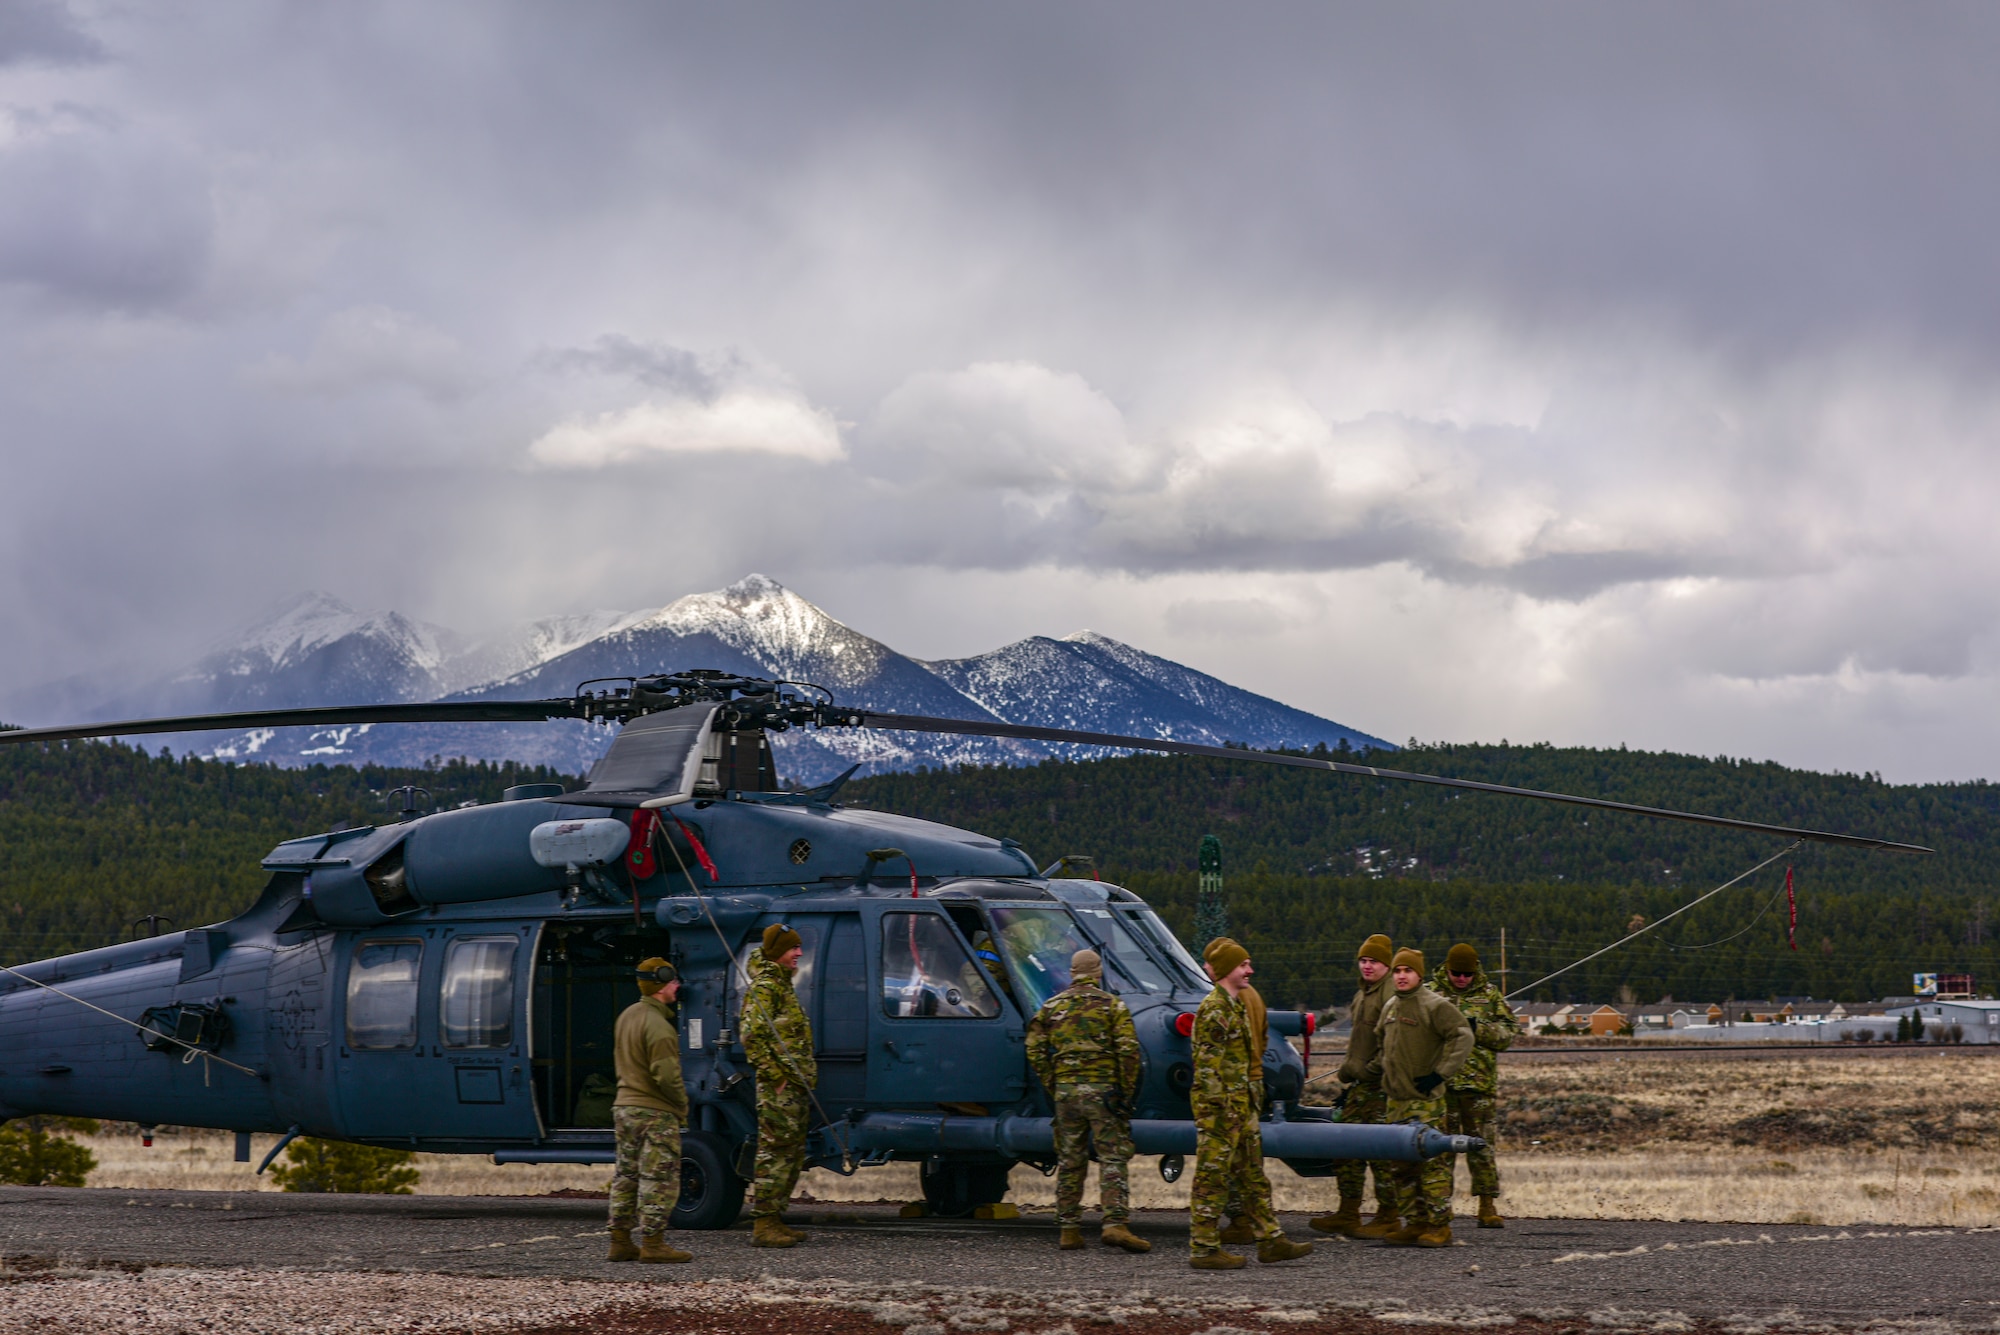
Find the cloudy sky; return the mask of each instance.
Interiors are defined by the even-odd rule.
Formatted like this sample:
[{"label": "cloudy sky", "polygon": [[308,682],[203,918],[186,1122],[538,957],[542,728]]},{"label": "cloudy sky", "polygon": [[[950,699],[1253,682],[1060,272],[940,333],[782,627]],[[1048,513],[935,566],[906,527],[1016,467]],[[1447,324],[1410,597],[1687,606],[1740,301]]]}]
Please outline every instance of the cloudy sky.
[{"label": "cloudy sky", "polygon": [[1999,773],[2000,179],[2000,12],[1987,5],[851,5],[91,3],[9,0],[0,15],[0,686],[177,665],[282,596],[311,587],[472,631],[551,612],[656,604],[762,570],[904,652],[938,658],[1088,626],[1381,735],[1646,746],[1932,779]]}]

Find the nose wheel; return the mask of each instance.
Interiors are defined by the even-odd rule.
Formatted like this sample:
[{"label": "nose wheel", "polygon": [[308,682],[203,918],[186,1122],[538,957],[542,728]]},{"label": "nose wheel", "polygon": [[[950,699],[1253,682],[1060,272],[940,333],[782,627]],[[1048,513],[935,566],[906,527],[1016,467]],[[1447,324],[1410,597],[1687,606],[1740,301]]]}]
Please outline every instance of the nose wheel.
[{"label": "nose wheel", "polygon": [[739,1217],[747,1185],[734,1171],[727,1143],[720,1137],[705,1131],[690,1131],[682,1134],[681,1191],[671,1218],[672,1226],[680,1229],[709,1230],[729,1228]]}]

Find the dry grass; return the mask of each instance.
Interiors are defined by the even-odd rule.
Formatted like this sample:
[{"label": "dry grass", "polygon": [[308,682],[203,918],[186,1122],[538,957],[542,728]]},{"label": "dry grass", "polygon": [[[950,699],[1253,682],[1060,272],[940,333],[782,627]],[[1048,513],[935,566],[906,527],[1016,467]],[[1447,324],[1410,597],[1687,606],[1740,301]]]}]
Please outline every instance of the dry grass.
[{"label": "dry grass", "polygon": [[[230,1133],[161,1127],[151,1148],[143,1148],[136,1134],[109,1134],[82,1138],[97,1157],[98,1165],[87,1180],[90,1187],[228,1191],[278,1191],[269,1173],[256,1177],[255,1169],[279,1138],[272,1135],[254,1135],[251,1163],[234,1163],[234,1137]],[[425,1154],[415,1156],[422,1175],[416,1192],[428,1195],[538,1195],[564,1189],[602,1191],[610,1178],[609,1166],[493,1165],[486,1156]]]},{"label": "dry grass", "polygon": [[[1640,1054],[1592,1063],[1511,1063],[1502,1068],[1504,1210],[1522,1216],[1945,1226],[2000,1225],[2000,1085],[2000,1059],[1946,1054],[1922,1060],[1676,1058]],[[89,1142],[100,1159],[91,1186],[209,1190],[274,1190],[271,1181],[232,1161],[233,1139],[219,1132],[161,1133],[153,1149],[140,1149],[134,1135],[100,1135]],[[602,1190],[610,1174],[603,1167],[495,1166],[480,1156],[419,1155],[423,1195],[533,1195],[559,1190]],[[822,1169],[806,1174],[801,1189],[820,1201],[919,1199],[915,1165],[890,1165],[846,1178]],[[1299,1178],[1275,1162],[1271,1167],[1276,1202],[1283,1210],[1330,1210],[1333,1183]],[[1153,1159],[1134,1162],[1133,1195],[1140,1208],[1185,1209],[1188,1181],[1163,1183]],[[1009,1199],[1031,1211],[1053,1204],[1053,1179],[1026,1167],[1016,1170]],[[275,1138],[259,1136],[253,1154],[260,1160]]]}]

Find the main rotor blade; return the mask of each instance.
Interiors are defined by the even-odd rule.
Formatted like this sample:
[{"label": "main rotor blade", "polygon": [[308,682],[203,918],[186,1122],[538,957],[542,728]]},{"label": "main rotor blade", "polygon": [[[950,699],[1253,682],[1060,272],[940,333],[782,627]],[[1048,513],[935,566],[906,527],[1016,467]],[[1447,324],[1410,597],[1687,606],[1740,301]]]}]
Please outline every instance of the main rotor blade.
[{"label": "main rotor blade", "polygon": [[1193,755],[1327,771],[1358,776],[1535,799],[1591,808],[1884,851],[1930,853],[1935,850],[1916,845],[1705,814],[1685,812],[1560,793],[1401,771],[1308,757],[1168,740],[1021,725],[855,711],[859,726],[908,731],[976,735]]},{"label": "main rotor blade", "polygon": [[501,722],[539,722],[554,718],[581,717],[575,701],[568,698],[537,701],[494,701],[388,704],[365,706],[283,709],[134,720],[62,727],[0,730],[0,745],[149,734],[235,730],[249,728],[387,723]]}]

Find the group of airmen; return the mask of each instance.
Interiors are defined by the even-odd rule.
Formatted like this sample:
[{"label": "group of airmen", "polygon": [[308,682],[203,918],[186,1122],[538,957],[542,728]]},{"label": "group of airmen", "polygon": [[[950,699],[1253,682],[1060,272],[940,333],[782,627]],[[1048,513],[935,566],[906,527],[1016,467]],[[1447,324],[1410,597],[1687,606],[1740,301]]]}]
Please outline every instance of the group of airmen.
[{"label": "group of airmen", "polygon": [[[1419,1122],[1486,1142],[1468,1155],[1480,1227],[1502,1227],[1494,1137],[1498,1052],[1510,1046],[1519,1024],[1469,944],[1455,944],[1429,980],[1422,952],[1373,934],[1356,951],[1360,983],[1351,1006],[1352,1031],[1335,1102],[1345,1123]],[[1314,1246],[1287,1238],[1277,1223],[1260,1140],[1267,1008],[1249,979],[1255,970],[1246,947],[1226,936],[1207,944],[1203,961],[1215,985],[1194,1017],[1192,1105],[1198,1149],[1190,1195],[1190,1265],[1203,1270],[1237,1269],[1247,1262],[1225,1244],[1255,1244],[1258,1261],[1271,1264],[1307,1256]],[[1093,950],[1071,957],[1071,985],[1045,1002],[1027,1027],[1027,1059],[1053,1103],[1059,1247],[1083,1248],[1083,1200],[1089,1161],[1099,1162],[1102,1244],[1130,1253],[1150,1252],[1152,1244],[1130,1230],[1129,1162],[1134,1152],[1129,1122],[1141,1072],[1140,1047],[1129,1009],[1102,984],[1102,960]],[[616,1165],[609,1201],[610,1261],[687,1262],[692,1255],[667,1243],[666,1232],[680,1187],[680,1138],[689,1106],[680,1071],[675,1007],[680,983],[671,963],[655,957],[636,966],[640,999],[618,1017],[614,1040]],[[816,1071],[811,1028],[792,984],[804,944],[796,931],[774,923],[752,955],[739,1033],[756,1076],[757,1121],[751,1244],[790,1248],[806,1238],[781,1220],[803,1166]],[[1339,1208],[1310,1220],[1312,1230],[1401,1246],[1449,1246],[1456,1154],[1414,1163],[1347,1161],[1338,1169]],[[1375,1214],[1362,1220],[1368,1174],[1374,1177]]]}]

